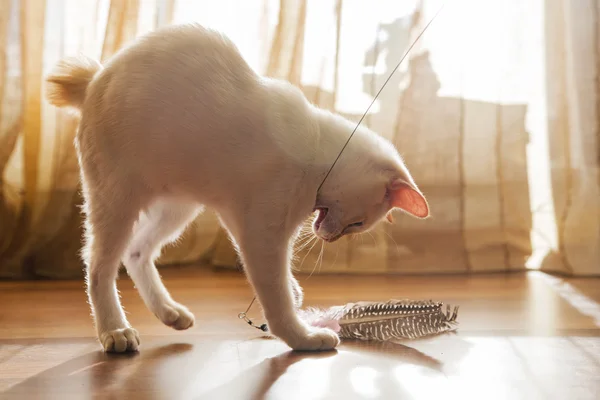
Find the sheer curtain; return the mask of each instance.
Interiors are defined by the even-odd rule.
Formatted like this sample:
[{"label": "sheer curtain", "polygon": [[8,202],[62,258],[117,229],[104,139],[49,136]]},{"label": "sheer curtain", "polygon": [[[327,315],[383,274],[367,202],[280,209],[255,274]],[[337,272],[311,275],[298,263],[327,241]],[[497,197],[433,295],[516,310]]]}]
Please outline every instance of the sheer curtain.
[{"label": "sheer curtain", "polygon": [[[364,123],[395,143],[429,200],[434,217],[422,222],[398,215],[395,226],[384,224],[369,234],[327,245],[308,243],[298,254],[297,268],[303,271],[358,273],[450,273],[519,270],[537,268],[579,275],[600,275],[600,148],[598,110],[598,0],[450,0],[381,94]],[[258,72],[287,80],[300,87],[312,102],[358,120],[404,52],[444,1],[273,0],[0,0],[0,277],[81,277],[80,247],[81,222],[77,164],[72,144],[77,120],[47,104],[43,96],[43,76],[60,57],[80,52],[104,60],[138,35],[170,23],[196,22],[222,30],[234,40],[247,60]],[[204,260],[223,267],[235,267],[236,256],[213,214],[207,212],[191,225],[180,244],[165,251],[159,262],[164,265]]]}]

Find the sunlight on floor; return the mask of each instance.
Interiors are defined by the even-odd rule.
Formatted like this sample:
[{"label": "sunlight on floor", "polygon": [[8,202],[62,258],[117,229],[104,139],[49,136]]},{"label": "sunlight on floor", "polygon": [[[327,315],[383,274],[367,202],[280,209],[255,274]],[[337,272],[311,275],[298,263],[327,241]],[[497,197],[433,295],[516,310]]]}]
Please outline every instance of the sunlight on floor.
[{"label": "sunlight on floor", "polygon": [[376,398],[381,395],[381,394],[377,387],[377,378],[381,373],[372,367],[362,366],[360,367],[355,367],[349,374],[349,379],[355,392],[360,395],[366,398]]},{"label": "sunlight on floor", "polygon": [[600,328],[600,304],[580,291],[574,286],[565,280],[555,276],[543,274],[541,276],[542,281],[552,288],[559,296],[571,306],[577,310],[580,314],[588,316],[593,319],[596,326]]}]

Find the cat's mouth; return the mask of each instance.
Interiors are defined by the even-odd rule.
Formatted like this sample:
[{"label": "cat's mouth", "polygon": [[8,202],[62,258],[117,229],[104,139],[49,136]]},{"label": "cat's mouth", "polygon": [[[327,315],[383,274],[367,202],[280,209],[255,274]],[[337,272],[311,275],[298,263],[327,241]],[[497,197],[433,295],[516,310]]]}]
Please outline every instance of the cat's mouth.
[{"label": "cat's mouth", "polygon": [[318,214],[313,223],[313,231],[316,236],[325,241],[330,243],[334,242],[343,236],[343,232],[333,237],[326,237],[319,235],[319,231],[321,227],[323,221],[328,213],[328,209],[325,207],[319,207],[314,210],[318,212]]},{"label": "cat's mouth", "polygon": [[317,217],[314,221],[313,224],[314,232],[316,235],[320,228],[322,223],[326,216],[328,211],[328,209],[324,207],[316,208],[315,209],[318,213]]}]

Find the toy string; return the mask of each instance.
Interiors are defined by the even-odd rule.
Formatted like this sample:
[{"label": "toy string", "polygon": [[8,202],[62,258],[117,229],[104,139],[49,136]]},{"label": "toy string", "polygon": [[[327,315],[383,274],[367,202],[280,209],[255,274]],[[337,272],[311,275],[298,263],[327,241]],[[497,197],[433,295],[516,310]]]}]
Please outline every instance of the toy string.
[{"label": "toy string", "polygon": [[264,332],[268,332],[268,328],[266,324],[259,325],[255,325],[251,319],[247,316],[247,314],[252,306],[256,299],[255,295],[247,308],[247,310],[238,314],[238,318],[243,320],[251,326]]},{"label": "toy string", "polygon": [[[317,190],[317,194],[319,192],[347,146],[371,108],[383,90],[399,67],[422,36],[432,23],[437,17],[445,6],[444,2],[409,47],[394,68],[390,73],[385,81],[374,97],[369,105],[361,117],[332,164]],[[247,314],[256,300],[256,296],[254,296],[246,311],[238,314],[238,318],[243,320],[251,326],[264,332],[268,332],[268,328],[266,324],[259,325],[255,325],[251,319],[247,315]]]},{"label": "toy string", "polygon": [[379,96],[394,74],[415,45],[431,24],[442,10],[445,4],[444,2],[442,5],[420,33],[407,50],[391,72],[363,114],[349,137],[340,151],[318,188],[317,193],[319,192],[339,159],[360,125]]}]

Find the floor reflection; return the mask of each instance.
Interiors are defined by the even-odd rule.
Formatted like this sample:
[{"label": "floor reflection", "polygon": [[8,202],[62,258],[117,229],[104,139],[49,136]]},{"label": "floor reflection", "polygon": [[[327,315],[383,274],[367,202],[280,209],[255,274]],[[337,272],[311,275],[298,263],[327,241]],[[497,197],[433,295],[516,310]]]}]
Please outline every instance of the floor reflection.
[{"label": "floor reflection", "polygon": [[[470,335],[467,331],[403,343],[346,341],[335,351],[321,353],[293,352],[277,340],[224,341],[188,335],[181,343],[167,344],[169,337],[149,337],[140,353],[127,355],[107,355],[98,350],[95,342],[76,348],[78,355],[68,350],[68,344],[49,340],[31,347],[31,352],[18,353],[16,357],[35,358],[35,352],[57,355],[58,365],[34,374],[1,393],[1,399],[85,399],[89,398],[166,399],[345,399],[409,399],[414,398],[509,399],[562,399],[566,398],[593,399],[600,388],[597,378],[600,373],[600,339],[597,331],[592,335],[538,336],[526,335]],[[8,377],[20,371],[8,371]]]},{"label": "floor reflection", "polygon": [[[39,298],[46,297],[44,309],[60,310],[55,316],[62,316],[80,294],[79,283],[74,284],[70,298],[63,289],[58,296],[47,296],[48,290],[21,296],[22,301],[16,301],[10,290],[0,290],[0,303],[11,304],[11,308],[4,308],[0,332],[6,335],[0,341],[0,399],[183,399],[409,399],[413,398],[508,399],[597,399],[600,391],[600,334],[595,313],[600,296],[598,280],[552,278],[537,273],[524,275],[417,278],[410,277],[378,279],[363,277],[323,277],[306,285],[315,305],[351,301],[349,293],[361,299],[390,298],[400,291],[410,298],[438,297],[461,306],[459,330],[454,333],[395,343],[344,341],[336,353],[294,353],[280,341],[261,338],[259,333],[240,324],[234,314],[243,304],[234,300],[210,318],[217,322],[182,334],[158,327],[154,317],[141,311],[143,303],[128,306],[142,333],[141,353],[123,356],[102,354],[97,341],[80,328],[89,311],[82,303],[80,313],[53,325],[44,312],[39,312]],[[196,298],[195,309],[207,308],[212,291],[201,297],[195,288],[179,290],[183,298]],[[174,288],[188,288],[186,277]],[[123,284],[129,299],[138,298]],[[231,299],[247,298],[232,291]]]}]

